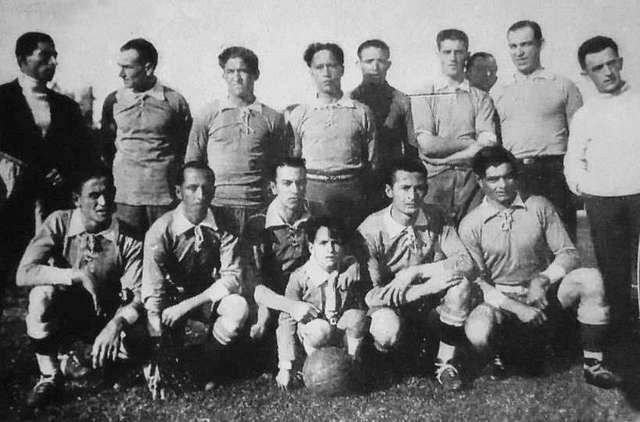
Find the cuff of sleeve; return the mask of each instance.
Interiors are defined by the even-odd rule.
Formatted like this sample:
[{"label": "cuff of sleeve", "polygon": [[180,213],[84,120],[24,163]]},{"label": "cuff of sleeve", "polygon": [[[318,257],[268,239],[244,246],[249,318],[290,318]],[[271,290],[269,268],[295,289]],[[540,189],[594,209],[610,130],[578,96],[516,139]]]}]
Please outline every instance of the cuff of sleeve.
[{"label": "cuff of sleeve", "polygon": [[292,362],[290,361],[279,361],[278,366],[279,369],[284,370],[291,370],[292,368]]},{"label": "cuff of sleeve", "polygon": [[133,325],[137,320],[139,316],[139,314],[137,310],[132,306],[129,305],[122,308],[118,311],[117,316],[123,318],[129,326]]},{"label": "cuff of sleeve", "polygon": [[59,277],[56,277],[55,284],[65,285],[70,286],[73,284],[73,269],[61,269],[59,275]]},{"label": "cuff of sleeve", "polygon": [[207,294],[212,303],[215,303],[227,295],[231,294],[230,290],[227,287],[227,283],[224,283],[225,279],[221,279],[217,281],[211,286],[207,290]]},{"label": "cuff of sleeve", "polygon": [[561,266],[555,263],[551,263],[548,268],[540,273],[550,279],[551,283],[554,283],[563,278],[566,274],[566,270]]}]

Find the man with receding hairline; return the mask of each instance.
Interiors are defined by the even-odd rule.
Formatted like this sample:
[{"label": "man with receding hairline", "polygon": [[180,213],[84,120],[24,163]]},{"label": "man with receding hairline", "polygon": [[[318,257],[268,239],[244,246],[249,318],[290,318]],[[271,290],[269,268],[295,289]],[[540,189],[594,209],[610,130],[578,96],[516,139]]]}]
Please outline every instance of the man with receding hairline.
[{"label": "man with receding hairline", "polygon": [[188,135],[191,124],[191,115],[187,102],[180,93],[160,83],[155,75],[159,55],[153,44],[143,38],[128,40],[121,48],[118,63],[124,87],[108,95],[104,102],[102,114],[103,158],[113,169],[116,191],[117,215],[142,235],[155,220],[171,208],[175,199],[173,187],[177,171],[184,155]]},{"label": "man with receding hairline", "polygon": [[566,151],[569,132],[569,123],[573,115],[582,105],[582,96],[573,82],[542,67],[540,57],[544,42],[540,25],[533,21],[525,20],[514,23],[507,31],[507,37],[512,60],[516,68],[516,72],[493,88],[492,94],[501,122],[501,130],[504,147],[513,153],[523,166],[522,188],[526,193],[545,196],[557,209],[572,239],[576,241],[576,210],[571,193],[567,186],[563,172],[563,158]]}]

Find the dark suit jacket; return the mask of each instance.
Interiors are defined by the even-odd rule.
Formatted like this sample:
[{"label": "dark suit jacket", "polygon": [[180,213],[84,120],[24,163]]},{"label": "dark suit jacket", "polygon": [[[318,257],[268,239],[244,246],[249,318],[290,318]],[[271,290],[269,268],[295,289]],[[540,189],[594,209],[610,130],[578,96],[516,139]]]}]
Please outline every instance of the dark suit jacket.
[{"label": "dark suit jacket", "polygon": [[[83,121],[77,103],[71,99],[51,90],[47,90],[51,112],[51,123],[48,131],[43,140],[40,129],[36,126],[35,121],[17,80],[0,85],[0,150],[26,163],[25,176],[13,196],[16,201],[31,202],[36,198],[43,200],[46,213],[66,207],[70,204],[72,182],[77,173],[87,166],[95,163],[95,155],[90,148],[88,129]],[[66,182],[55,188],[44,180],[44,176],[53,169],[57,169]]]}]

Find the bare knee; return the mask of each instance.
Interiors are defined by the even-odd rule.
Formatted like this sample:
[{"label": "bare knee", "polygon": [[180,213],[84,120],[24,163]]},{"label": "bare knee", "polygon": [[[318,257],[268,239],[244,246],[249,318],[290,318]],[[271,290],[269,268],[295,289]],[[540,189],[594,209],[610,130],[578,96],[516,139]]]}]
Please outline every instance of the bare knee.
[{"label": "bare knee", "polygon": [[475,308],[471,313],[465,323],[465,333],[470,343],[478,350],[485,350],[489,345],[489,341],[491,333],[495,324],[495,316],[494,311],[490,306],[482,304]]},{"label": "bare knee", "polygon": [[320,319],[315,319],[301,326],[301,332],[304,345],[306,350],[315,349],[326,346],[331,339],[332,330],[330,324],[326,320]]},{"label": "bare knee", "polygon": [[219,316],[214,323],[213,332],[214,337],[222,344],[227,344],[236,338],[247,320],[249,313],[249,307],[247,302],[241,295],[233,294],[225,297],[221,300],[217,310]]},{"label": "bare knee", "polygon": [[374,341],[375,347],[380,351],[388,351],[397,345],[400,336],[401,322],[400,318],[391,308],[383,308],[376,311],[371,315],[370,332]]},{"label": "bare knee", "polygon": [[337,325],[338,328],[345,331],[348,336],[355,338],[361,338],[365,336],[369,327],[367,316],[365,310],[354,309],[350,309],[344,312]]},{"label": "bare knee", "polygon": [[45,315],[45,314],[50,307],[52,303],[55,290],[55,286],[37,286],[32,288],[29,294],[29,298],[28,313],[34,318],[40,318]]}]

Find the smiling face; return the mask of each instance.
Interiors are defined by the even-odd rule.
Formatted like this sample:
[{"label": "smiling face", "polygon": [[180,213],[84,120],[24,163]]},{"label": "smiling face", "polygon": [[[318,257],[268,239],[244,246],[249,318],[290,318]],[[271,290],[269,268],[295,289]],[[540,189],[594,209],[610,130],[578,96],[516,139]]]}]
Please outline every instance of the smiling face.
[{"label": "smiling face", "polygon": [[624,84],[621,75],[623,60],[611,47],[607,48],[599,52],[587,54],[585,57],[585,67],[584,72],[593,82],[599,92],[604,93],[616,93]]},{"label": "smiling face", "polygon": [[242,58],[238,57],[233,57],[228,59],[224,66],[223,73],[223,77],[227,84],[229,96],[243,98],[253,97],[254,87],[255,82],[258,78],[258,74],[253,74]]},{"label": "smiling face", "polygon": [[423,199],[427,192],[427,181],[424,174],[417,172],[410,172],[403,170],[397,170],[393,177],[393,186],[386,184],[386,194],[392,201],[393,212],[397,212],[410,217],[414,216],[419,212]]},{"label": "smiling face", "polygon": [[540,54],[542,47],[542,40],[536,40],[534,30],[529,27],[524,27],[507,33],[507,37],[511,58],[515,66],[520,73],[527,75],[533,72],[540,67]]},{"label": "smiling face", "polygon": [[391,61],[389,59],[389,53],[384,49],[376,47],[368,47],[361,50],[358,63],[362,73],[364,82],[379,84],[385,82],[387,73],[391,65]]},{"label": "smiling face", "polygon": [[505,207],[510,206],[518,194],[518,186],[517,173],[511,163],[506,162],[495,166],[488,166],[485,172],[485,177],[480,179],[480,185],[484,194],[488,200]]},{"label": "smiling face", "polygon": [[98,232],[107,228],[111,223],[112,214],[114,210],[114,206],[115,188],[108,177],[99,177],[87,180],[82,186],[80,193],[75,195],[74,201],[76,206],[82,214],[87,232]]},{"label": "smiling face", "polygon": [[335,95],[341,92],[341,79],[343,75],[344,68],[334,56],[331,50],[318,50],[313,56],[310,66],[310,72],[318,93],[322,93],[330,95]]},{"label": "smiling face", "polygon": [[57,66],[57,52],[54,45],[48,42],[38,42],[37,48],[29,55],[21,59],[19,65],[22,72],[27,75],[32,77],[40,82],[48,82],[52,80]]},{"label": "smiling face", "polygon": [[443,75],[455,79],[461,79],[464,75],[464,68],[466,60],[468,56],[468,50],[463,40],[445,39],[440,42],[438,54]]}]

